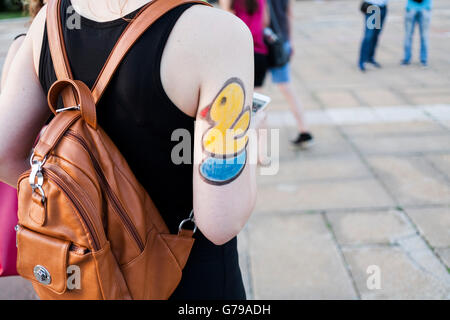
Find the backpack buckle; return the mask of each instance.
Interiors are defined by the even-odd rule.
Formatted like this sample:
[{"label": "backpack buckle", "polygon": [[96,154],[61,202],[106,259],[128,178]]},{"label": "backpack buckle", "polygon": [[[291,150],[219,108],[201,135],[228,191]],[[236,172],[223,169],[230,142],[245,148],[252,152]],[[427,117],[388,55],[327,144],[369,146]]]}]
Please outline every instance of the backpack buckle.
[{"label": "backpack buckle", "polygon": [[44,158],[43,161],[34,160],[34,151],[30,159],[31,168],[31,172],[29,178],[29,182],[32,189],[33,193],[37,193],[36,189],[37,190],[39,191],[39,195],[41,196],[41,201],[43,205],[46,201],[46,198],[45,193],[42,187],[44,182],[44,178],[42,170],[42,166],[43,166],[47,159],[47,157]]},{"label": "backpack buckle", "polygon": [[179,227],[179,231],[180,233],[183,228],[184,224],[189,223],[187,222],[192,222],[194,225],[193,233],[195,233],[197,230],[197,225],[195,223],[194,210],[192,210],[189,216],[189,218],[185,219],[180,223]]},{"label": "backpack buckle", "polygon": [[48,285],[51,283],[52,279],[50,274],[48,270],[44,267],[40,265],[36,265],[33,270],[34,275],[37,281],[42,284],[44,285]]}]

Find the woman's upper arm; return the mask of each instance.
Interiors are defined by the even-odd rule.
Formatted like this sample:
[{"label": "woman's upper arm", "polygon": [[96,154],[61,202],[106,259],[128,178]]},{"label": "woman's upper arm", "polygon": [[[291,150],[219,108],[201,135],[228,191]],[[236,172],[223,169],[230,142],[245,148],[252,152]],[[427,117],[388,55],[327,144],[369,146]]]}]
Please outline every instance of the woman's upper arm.
[{"label": "woman's upper arm", "polygon": [[2,137],[2,142],[0,146],[0,178],[11,184],[18,176],[23,169],[23,161],[28,155],[34,141],[36,137],[49,115],[49,110],[46,103],[46,97],[41,87],[38,76],[36,71],[34,50],[33,46],[37,36],[42,33],[44,17],[40,16],[33,23],[22,45],[14,58],[10,67],[6,84],[0,95],[0,137]]},{"label": "woman's upper arm", "polygon": [[254,57],[252,36],[246,25],[233,16],[223,13],[215,17],[215,25],[205,36],[198,49],[206,52],[197,68],[200,73],[200,92],[197,109],[194,142],[194,209],[197,224],[206,237],[217,244],[222,244],[235,237],[245,224],[253,209],[256,193],[255,164],[249,163],[250,136],[249,132],[254,75]]},{"label": "woman's upper arm", "polygon": [[2,89],[4,88],[6,83],[6,79],[8,75],[10,67],[14,57],[15,57],[22,44],[24,40],[24,36],[22,36],[13,41],[13,42],[9,48],[8,51],[3,67],[1,78],[1,82],[0,86]]}]

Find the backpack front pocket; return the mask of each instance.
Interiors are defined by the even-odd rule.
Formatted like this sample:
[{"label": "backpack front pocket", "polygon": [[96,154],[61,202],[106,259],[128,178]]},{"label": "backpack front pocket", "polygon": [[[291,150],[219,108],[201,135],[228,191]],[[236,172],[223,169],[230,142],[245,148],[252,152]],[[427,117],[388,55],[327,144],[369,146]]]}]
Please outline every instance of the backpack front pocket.
[{"label": "backpack front pocket", "polygon": [[98,276],[95,253],[101,256],[110,254],[109,243],[100,252],[94,253],[87,248],[81,246],[68,241],[48,236],[31,230],[23,226],[17,226],[17,244],[18,248],[17,269],[19,274],[26,279],[31,281],[36,292],[41,299],[61,299],[78,300],[87,299],[91,300],[104,299],[104,293],[101,289],[100,280]]},{"label": "backpack front pocket", "polygon": [[18,248],[17,265],[18,273],[25,278],[40,286],[44,287],[57,294],[63,294],[67,289],[67,271],[70,242],[50,237],[34,232],[23,227],[19,226],[17,229],[17,244]]}]

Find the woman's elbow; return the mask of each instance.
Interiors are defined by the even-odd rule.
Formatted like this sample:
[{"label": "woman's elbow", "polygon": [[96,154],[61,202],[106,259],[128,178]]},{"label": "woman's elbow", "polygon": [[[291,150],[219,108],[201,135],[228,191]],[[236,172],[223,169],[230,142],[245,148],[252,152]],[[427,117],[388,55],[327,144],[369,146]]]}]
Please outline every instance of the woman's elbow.
[{"label": "woman's elbow", "polygon": [[9,164],[11,160],[10,157],[7,152],[5,152],[0,146],[0,178],[2,175],[2,173],[8,170]]},{"label": "woman's elbow", "polygon": [[9,178],[9,173],[11,166],[9,160],[9,158],[4,155],[0,154],[0,182],[6,183],[10,183]]},{"label": "woman's elbow", "polygon": [[22,173],[28,168],[29,164],[29,159],[26,157],[13,157],[10,153],[6,153],[0,150],[0,181],[8,184],[12,186],[16,186],[17,180],[21,173]]},{"label": "woman's elbow", "polygon": [[215,227],[203,227],[200,225],[198,226],[204,236],[215,245],[219,246],[223,245],[227,243],[239,234],[242,229],[240,225],[236,223],[236,225],[231,227],[232,226],[222,227],[219,226]]},{"label": "woman's elbow", "polygon": [[245,226],[254,208],[256,197],[252,197],[246,206],[238,210],[233,210],[233,215],[228,212],[221,213],[217,212],[214,216],[210,215],[202,219],[203,216],[196,217],[196,222],[198,227],[206,238],[216,245],[223,245],[231,240],[239,234]]}]

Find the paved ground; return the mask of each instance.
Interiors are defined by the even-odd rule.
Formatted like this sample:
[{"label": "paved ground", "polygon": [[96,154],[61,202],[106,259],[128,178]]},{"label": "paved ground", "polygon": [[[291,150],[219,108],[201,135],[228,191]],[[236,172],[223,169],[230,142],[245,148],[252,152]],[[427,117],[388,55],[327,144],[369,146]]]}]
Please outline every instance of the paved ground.
[{"label": "paved ground", "polygon": [[[288,140],[296,134],[286,105],[276,88],[268,84],[264,91],[274,99],[269,112],[270,127],[280,129],[280,171],[276,176],[259,176],[259,195],[255,212],[239,239],[241,265],[244,273],[248,297],[254,299],[450,299],[450,55],[450,3],[446,0],[436,0],[430,39],[430,68],[422,69],[416,62],[408,68],[401,67],[403,30],[403,1],[392,1],[385,31],[382,36],[378,56],[383,68],[362,74],[355,68],[362,30],[362,18],[358,10],[360,0],[298,1],[295,7],[296,25],[295,32],[294,83],[301,96],[317,141],[315,146],[306,150],[290,150]],[[32,294],[19,279],[0,279],[0,298],[31,298]],[[1,55],[5,49],[5,42],[21,23],[0,23]],[[380,290],[369,285],[375,283],[370,273],[380,274]]]}]

